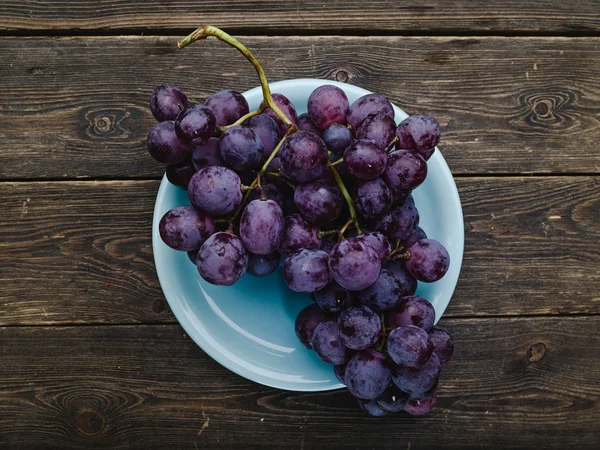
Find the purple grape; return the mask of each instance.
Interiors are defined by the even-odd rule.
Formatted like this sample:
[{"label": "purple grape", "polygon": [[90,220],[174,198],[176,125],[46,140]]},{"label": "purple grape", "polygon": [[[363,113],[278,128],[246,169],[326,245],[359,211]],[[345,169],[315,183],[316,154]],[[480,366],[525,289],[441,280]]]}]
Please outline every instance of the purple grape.
[{"label": "purple grape", "polygon": [[402,292],[401,296],[406,296],[413,295],[417,288],[417,281],[406,269],[403,261],[398,260],[394,261],[388,261],[381,267],[391,272],[399,283]]},{"label": "purple grape", "polygon": [[350,130],[347,126],[336,123],[334,123],[324,130],[323,135],[323,139],[328,149],[333,153],[338,155],[343,153],[350,144],[353,138]]},{"label": "purple grape", "polygon": [[315,89],[309,96],[307,110],[308,115],[312,122],[319,128],[323,130],[327,129],[330,125],[335,123],[344,125],[346,122],[346,116],[349,106],[349,102],[346,95],[343,90],[336,86],[332,85],[324,85]]},{"label": "purple grape", "polygon": [[399,139],[397,146],[398,149],[405,149],[417,152],[423,156],[427,155],[439,143],[440,137],[440,130],[439,123],[432,117],[424,115],[414,115],[408,117],[399,124],[396,131],[396,135]]},{"label": "purple grape", "polygon": [[242,242],[238,237],[231,233],[225,232],[218,232],[209,237],[200,248],[197,259],[197,267],[200,274],[205,280],[212,284],[230,286],[239,280],[245,272],[248,264],[248,254]]},{"label": "purple grape", "polygon": [[342,364],[338,365],[334,365],[334,373],[339,382],[345,385],[345,374],[346,364]]},{"label": "purple grape", "polygon": [[284,216],[281,208],[274,200],[252,200],[245,208],[241,218],[240,224],[239,235],[247,250],[255,254],[262,255],[266,255],[276,251],[280,244],[283,237],[284,221]]},{"label": "purple grape", "polygon": [[322,138],[323,132],[317,127],[313,124],[309,117],[307,113],[303,113],[297,117],[297,124],[299,131],[303,131],[310,132],[317,135]]},{"label": "purple grape", "polygon": [[386,168],[388,157],[387,153],[377,145],[374,141],[362,139],[358,139],[353,141],[343,154],[344,162],[349,173],[361,179],[367,180],[376,178],[384,172]]},{"label": "purple grape", "polygon": [[391,380],[391,369],[389,364],[385,355],[372,349],[367,349],[358,352],[350,361],[346,367],[345,379],[347,388],[352,395],[360,399],[367,400],[374,399],[384,392]]},{"label": "purple grape", "polygon": [[150,98],[150,109],[155,119],[159,122],[163,122],[169,120],[175,120],[181,112],[188,108],[189,104],[188,100],[181,90],[174,86],[163,84],[156,88]]},{"label": "purple grape", "polygon": [[183,251],[188,251],[200,248],[204,241],[216,231],[210,217],[202,215],[191,206],[181,206],[172,209],[163,215],[159,223],[159,232],[163,242],[173,249]]},{"label": "purple grape", "polygon": [[356,137],[359,139],[366,139],[374,141],[381,149],[386,149],[387,147],[394,137],[396,126],[394,119],[385,113],[373,113],[368,115],[361,121],[356,129]]},{"label": "purple grape", "polygon": [[359,299],[362,304],[378,312],[383,312],[388,311],[396,307],[400,300],[402,292],[401,286],[392,273],[384,269],[382,269],[380,274],[376,281],[369,287],[359,292]]},{"label": "purple grape", "polygon": [[394,328],[402,326],[413,325],[428,331],[432,328],[435,321],[435,310],[432,304],[424,298],[419,296],[403,296],[400,300],[397,306],[387,314],[387,325]]},{"label": "purple grape", "polygon": [[380,417],[389,414],[381,408],[376,402],[375,400],[365,400],[357,399],[358,403],[361,409],[362,409],[370,415],[374,417]]},{"label": "purple grape", "polygon": [[221,156],[228,166],[237,171],[245,171],[256,168],[260,165],[263,152],[263,144],[261,139],[252,129],[239,126],[232,126],[226,130],[220,138],[219,143]]},{"label": "purple grape", "polygon": [[293,134],[285,140],[279,152],[279,156],[283,173],[297,183],[305,183],[316,179],[322,174],[326,167],[328,160],[327,150],[324,143],[321,138],[312,133],[299,131]]},{"label": "purple grape", "polygon": [[358,183],[353,196],[357,211],[366,218],[372,218],[379,217],[385,214],[389,213],[392,203],[392,192],[381,177],[375,179],[362,181]]},{"label": "purple grape", "polygon": [[408,248],[413,244],[419,240],[423,239],[427,239],[427,236],[425,232],[421,227],[417,226],[414,231],[408,238],[401,242],[404,248]]},{"label": "purple grape", "polygon": [[381,268],[381,259],[375,250],[368,244],[356,238],[350,238],[342,241],[335,246],[331,253],[329,266],[334,279],[343,287],[349,290],[354,291],[362,290],[373,284],[379,275]]},{"label": "purple grape", "polygon": [[428,360],[433,351],[433,345],[428,336],[426,331],[416,326],[409,325],[407,326],[401,326],[393,329],[388,336],[387,345],[387,352],[395,363],[406,367],[417,368],[425,364]]},{"label": "purple grape", "polygon": [[285,256],[302,249],[318,249],[321,245],[321,238],[318,237],[319,228],[306,222],[300,215],[296,214],[290,216],[286,216],[284,222],[284,231],[282,240],[280,246],[280,252]]},{"label": "purple grape", "polygon": [[167,166],[166,171],[166,176],[170,183],[182,189],[186,190],[192,177],[196,172],[196,170],[191,160],[187,160],[179,165],[172,166],[172,165]]},{"label": "purple grape", "polygon": [[382,261],[386,261],[391,253],[391,246],[388,239],[382,234],[378,232],[368,232],[357,236],[357,239],[366,243],[372,247],[376,252]]},{"label": "purple grape", "polygon": [[435,147],[428,151],[422,152],[420,154],[427,162],[435,152]]},{"label": "purple grape", "polygon": [[386,389],[386,390],[375,399],[376,404],[384,411],[390,413],[397,413],[401,411],[407,403],[410,398],[408,394],[400,390],[396,385],[392,383]]},{"label": "purple grape", "polygon": [[190,261],[196,266],[197,262],[197,258],[199,250],[200,249],[195,249],[187,252],[187,255]]},{"label": "purple grape", "polygon": [[430,239],[421,239],[413,244],[407,249],[410,255],[408,259],[405,263],[407,269],[417,280],[425,282],[435,282],[442,278],[446,273],[449,267],[450,261],[450,257],[444,246],[437,241]]},{"label": "purple grape", "polygon": [[291,254],[285,260],[283,268],[284,279],[289,288],[297,292],[305,292],[309,293],[317,291],[324,288],[331,280],[331,275],[328,267],[329,257],[325,252],[318,250],[303,249]]},{"label": "purple grape", "polygon": [[368,94],[361,97],[354,102],[348,109],[347,118],[348,123],[356,130],[361,121],[368,115],[372,113],[385,113],[393,119],[395,116],[394,110],[391,104],[387,98],[379,94]]},{"label": "purple grape", "polygon": [[232,90],[223,90],[214,94],[207,99],[203,106],[210,108],[214,114],[216,119],[216,125],[221,126],[230,125],[249,112],[248,103],[242,94]]},{"label": "purple grape", "polygon": [[436,326],[429,330],[429,337],[433,344],[434,348],[434,352],[438,357],[442,365],[447,363],[451,358],[454,352],[454,342],[452,337],[447,330],[442,327]]},{"label": "purple grape", "polygon": [[194,105],[182,112],[177,118],[175,122],[175,130],[177,134],[182,140],[193,141],[201,143],[205,143],[213,134],[216,128],[216,119],[211,109],[203,106]]},{"label": "purple grape", "polygon": [[405,406],[403,410],[409,414],[420,416],[428,414],[433,408],[436,402],[437,398],[437,394],[434,390],[433,393],[429,397],[419,400],[409,400]]},{"label": "purple grape", "polygon": [[[295,109],[293,105],[288,98],[283,95],[279,93],[273,93],[272,96],[274,102],[279,108],[288,118],[291,122],[296,123],[297,121],[297,114]],[[287,131],[288,127],[284,123],[271,108],[267,108],[264,113],[268,115],[275,120],[278,125],[280,129],[281,136],[285,135]],[[260,105],[261,109],[264,105],[264,100]]]},{"label": "purple grape", "polygon": [[352,305],[353,301],[353,297],[351,293],[343,288],[333,280],[331,283],[324,288],[314,293],[316,303],[327,313],[338,313]]},{"label": "purple grape", "polygon": [[230,169],[219,166],[211,166],[198,171],[192,178],[188,187],[188,194],[191,204],[203,212],[209,215],[224,215],[233,211],[242,202],[241,183],[239,176]]},{"label": "purple grape", "polygon": [[338,329],[337,324],[334,320],[324,320],[313,331],[311,343],[312,347],[320,358],[324,361],[330,364],[339,365],[347,363],[352,357],[354,352],[344,346],[341,340]]},{"label": "purple grape", "polygon": [[392,190],[399,191],[411,191],[422,183],[425,179],[427,175],[427,162],[419,155],[407,150],[398,150],[388,154],[388,159],[387,166],[383,175],[384,180]]},{"label": "purple grape", "polygon": [[408,238],[415,230],[419,222],[419,213],[414,205],[414,201],[407,200],[404,203],[393,208],[391,212],[392,216],[392,224],[385,233],[389,238],[401,239],[400,240]]},{"label": "purple grape", "polygon": [[310,304],[300,311],[295,322],[295,331],[298,338],[303,345],[309,349],[313,349],[311,342],[314,330],[318,325],[326,319],[325,314],[319,306],[315,304]]},{"label": "purple grape", "polygon": [[262,153],[265,158],[269,157],[277,145],[281,137],[279,127],[275,120],[266,114],[259,114],[261,115],[254,116],[246,120],[242,126],[252,129],[261,140],[263,144],[263,148]]},{"label": "purple grape", "polygon": [[381,322],[379,317],[371,308],[364,306],[357,306],[345,309],[338,318],[338,325],[340,329],[340,336],[345,346],[355,350],[362,350],[373,346],[379,338],[381,331]]},{"label": "purple grape", "polygon": [[223,166],[225,162],[221,159],[219,144],[219,138],[212,137],[204,144],[195,144],[192,148],[192,159],[194,166],[197,171],[210,166]]},{"label": "purple grape", "polygon": [[253,189],[248,197],[248,201],[256,200],[261,199],[262,193],[267,199],[275,201],[283,210],[284,206],[284,196],[282,192],[273,184],[265,183],[261,183],[262,191],[259,189]]},{"label": "purple grape", "polygon": [[394,367],[392,376],[395,384],[403,391],[412,396],[417,396],[431,390],[437,384],[441,370],[441,364],[436,354],[432,353],[431,357],[427,360],[425,364],[418,368],[412,368],[405,366],[398,366]]},{"label": "purple grape", "polygon": [[262,255],[250,254],[248,262],[247,271],[249,274],[260,277],[262,276],[266,276],[274,272],[279,266],[281,257],[279,252],[275,251],[271,253],[266,255]]},{"label": "purple grape", "polygon": [[337,185],[325,180],[319,179],[308,183],[298,185],[295,190],[294,195],[294,200],[300,213],[308,222],[317,224],[334,221],[339,215],[342,209],[343,200],[341,192]]},{"label": "purple grape", "polygon": [[393,205],[401,204],[401,203],[405,202],[407,198],[411,195],[411,191],[402,191],[394,190],[390,188],[392,195],[392,201]]},{"label": "purple grape", "polygon": [[147,137],[147,147],[150,154],[154,159],[162,163],[170,165],[175,165],[180,163],[187,159],[191,153],[191,145],[178,137],[175,131],[175,126],[173,121],[165,121],[157,124],[150,132]]}]

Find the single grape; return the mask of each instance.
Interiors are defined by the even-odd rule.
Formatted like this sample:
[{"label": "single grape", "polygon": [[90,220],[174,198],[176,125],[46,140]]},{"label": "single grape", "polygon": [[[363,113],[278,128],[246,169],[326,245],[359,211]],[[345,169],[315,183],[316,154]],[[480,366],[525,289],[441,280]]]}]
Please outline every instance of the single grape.
[{"label": "single grape", "polygon": [[306,222],[300,215],[296,214],[290,216],[286,216],[284,222],[284,231],[282,240],[280,246],[280,252],[285,256],[302,249],[318,249],[321,245],[321,238],[318,237],[319,228]]},{"label": "single grape", "polygon": [[250,274],[259,277],[266,276],[272,273],[279,267],[281,256],[277,250],[271,253],[266,255],[262,255],[250,254],[248,262],[247,271]]},{"label": "single grape", "polygon": [[278,143],[281,137],[279,127],[275,120],[266,114],[259,114],[261,115],[254,116],[246,120],[242,126],[252,129],[261,140],[263,144],[263,148],[262,153],[265,158],[269,157]]},{"label": "single grape", "polygon": [[401,286],[392,273],[384,269],[382,269],[380,274],[376,281],[369,287],[359,292],[359,299],[362,304],[378,312],[383,312],[388,311],[396,307],[400,300],[402,292]]},{"label": "single grape", "polygon": [[375,400],[376,404],[384,411],[390,413],[397,413],[401,411],[407,403],[410,398],[408,394],[400,390],[395,384],[391,383],[382,394],[379,395]]},{"label": "single grape", "polygon": [[352,305],[353,301],[353,297],[351,293],[343,288],[333,280],[331,283],[324,288],[315,292],[314,295],[316,303],[327,313],[338,313]]},{"label": "single grape", "polygon": [[385,171],[388,158],[388,154],[373,141],[362,139],[355,139],[343,153],[344,162],[349,173],[361,179],[367,180],[376,178]]},{"label": "single grape", "polygon": [[406,239],[402,241],[402,244],[404,248],[408,248],[413,244],[419,240],[423,239],[427,239],[427,236],[425,232],[421,227],[417,226],[412,234]]},{"label": "single grape", "polygon": [[449,267],[450,261],[450,257],[447,251],[443,245],[437,241],[430,239],[421,239],[413,244],[408,249],[410,256],[405,262],[406,268],[417,280],[425,282],[435,282],[442,278],[446,273]]},{"label": "single grape", "polygon": [[356,186],[353,197],[357,211],[366,218],[372,218],[379,217],[385,214],[389,213],[392,203],[392,192],[382,178],[378,177],[374,179],[361,181]]},{"label": "single grape", "polygon": [[417,152],[423,156],[427,155],[439,143],[440,137],[440,130],[439,123],[432,117],[424,115],[414,115],[408,117],[399,124],[396,131],[396,135],[399,139],[396,148],[409,150]]},{"label": "single grape", "polygon": [[177,134],[182,140],[193,141],[200,143],[205,143],[214,134],[216,127],[216,119],[211,109],[203,106],[194,105],[182,112],[177,118],[175,122],[175,130]]},{"label": "single grape", "polygon": [[321,138],[312,133],[299,131],[293,134],[285,140],[279,152],[279,156],[283,173],[297,183],[305,183],[317,179],[325,170],[328,159],[327,150],[324,143]]},{"label": "single grape", "polygon": [[346,364],[341,364],[339,365],[335,365],[333,369],[334,369],[334,373],[339,382],[345,385],[345,374]]},{"label": "single grape", "polygon": [[230,125],[249,112],[248,103],[242,94],[232,90],[222,90],[214,94],[207,99],[203,106],[210,108],[214,114],[216,119],[216,125],[221,126]]},{"label": "single grape", "polygon": [[398,150],[388,154],[388,159],[387,166],[383,174],[383,178],[390,188],[396,191],[411,191],[421,184],[425,179],[427,175],[427,162],[419,155],[407,150]]},{"label": "single grape", "polygon": [[172,209],[163,215],[159,223],[159,233],[164,243],[175,250],[188,251],[200,248],[204,241],[215,232],[214,225],[210,217],[202,215],[191,206],[181,206]]},{"label": "single grape", "polygon": [[294,195],[294,200],[300,213],[308,222],[317,224],[334,221],[339,215],[341,211],[343,200],[341,192],[337,185],[323,179],[319,179],[308,183],[298,185],[295,190]]},{"label": "single grape", "polygon": [[372,113],[368,115],[361,121],[356,129],[356,137],[359,139],[366,139],[374,141],[380,148],[385,149],[393,139],[395,134],[396,126],[394,119],[385,113]]},{"label": "single grape", "polygon": [[373,349],[367,349],[358,352],[347,364],[345,378],[347,388],[351,394],[360,399],[367,400],[374,399],[384,392],[391,380],[391,369],[389,364],[385,355]]},{"label": "single grape", "polygon": [[[283,95],[279,93],[273,93],[272,96],[274,102],[279,108],[288,118],[293,123],[297,123],[297,114],[295,109],[293,105],[288,98]],[[267,108],[264,113],[268,115],[276,121],[280,129],[281,136],[285,135],[288,128],[279,117],[271,108]],[[260,106],[262,108],[264,105],[264,99]]]},{"label": "single grape", "polygon": [[329,266],[334,279],[343,287],[349,290],[356,291],[362,290],[373,284],[379,275],[381,268],[381,260],[376,251],[368,244],[356,238],[349,238],[342,241],[335,246],[331,253]]},{"label": "single grape", "polygon": [[206,167],[213,166],[222,166],[225,164],[220,155],[219,138],[211,137],[205,144],[194,144],[192,148],[192,159],[194,167],[198,171]]},{"label": "single grape", "polygon": [[331,280],[331,275],[328,267],[329,257],[325,252],[318,250],[303,249],[291,254],[285,260],[283,270],[284,279],[289,288],[297,292],[314,292],[324,288]]},{"label": "single grape", "polygon": [[387,270],[391,272],[399,283],[402,292],[401,296],[407,296],[412,295],[416,292],[417,286],[417,281],[406,269],[403,261],[397,260],[393,261],[388,261],[383,264],[382,268]]},{"label": "single grape", "polygon": [[346,122],[346,116],[349,106],[349,102],[346,95],[343,90],[336,86],[332,85],[324,85],[315,89],[309,96],[307,108],[309,117],[314,124],[319,128],[323,130],[327,129],[330,125],[335,123],[344,125]]},{"label": "single grape", "polygon": [[163,84],[156,88],[150,98],[150,109],[155,119],[159,122],[163,122],[169,120],[175,120],[181,112],[188,108],[189,104],[188,100],[184,93],[178,88],[172,85]]},{"label": "single grape", "polygon": [[376,402],[375,400],[365,400],[357,399],[358,403],[361,409],[362,409],[370,415],[374,417],[380,417],[389,414],[381,408]]},{"label": "single grape", "polygon": [[382,233],[376,232],[368,232],[357,236],[357,239],[366,243],[372,247],[376,252],[382,261],[386,261],[391,253],[391,246],[388,239]]},{"label": "single grape", "polygon": [[324,130],[323,135],[323,140],[330,151],[335,154],[338,155],[342,154],[350,144],[353,138],[352,133],[348,127],[338,123],[334,123]]},{"label": "single grape", "polygon": [[419,222],[419,213],[414,205],[414,201],[408,200],[413,198],[409,197],[403,204],[395,206],[391,211],[392,217],[392,224],[385,233],[389,238],[401,239],[400,240],[408,238],[415,230]]},{"label": "single grape", "polygon": [[347,363],[352,357],[354,352],[344,346],[341,340],[338,329],[337,324],[334,320],[324,320],[313,331],[311,343],[312,347],[320,358],[324,361],[330,364],[339,365]]},{"label": "single grape", "polygon": [[437,398],[437,393],[434,391],[430,396],[424,399],[420,400],[409,400],[405,406],[403,410],[409,414],[420,416],[428,414],[433,408],[436,402]]},{"label": "single grape", "polygon": [[263,144],[261,139],[252,129],[239,126],[233,126],[226,130],[220,138],[219,143],[221,156],[228,166],[237,171],[245,171],[256,168],[260,165],[263,152]]},{"label": "single grape", "polygon": [[361,97],[354,102],[348,109],[347,118],[348,123],[355,129],[356,129],[361,121],[368,115],[372,113],[385,113],[393,119],[395,116],[394,110],[391,104],[387,98],[379,94],[368,94]]},{"label": "single grape", "polygon": [[394,328],[402,326],[413,325],[428,331],[432,328],[435,321],[435,310],[432,304],[424,298],[419,296],[403,296],[400,300],[397,306],[387,314],[387,325]]},{"label": "single grape", "polygon": [[187,190],[191,177],[197,172],[190,158],[184,162],[174,166],[170,165],[166,167],[166,176],[170,183],[182,189]]},{"label": "single grape", "polygon": [[198,171],[192,178],[188,187],[188,194],[191,204],[203,212],[209,215],[224,215],[233,211],[241,202],[242,198],[240,178],[236,173],[227,168],[219,166],[211,166]]},{"label": "single grape", "polygon": [[313,349],[311,342],[314,330],[318,325],[326,319],[325,313],[323,311],[317,304],[310,304],[300,311],[295,322],[295,331],[298,338],[303,345],[309,349]]},{"label": "single grape", "polygon": [[444,328],[439,326],[435,326],[429,330],[429,337],[433,344],[434,348],[434,352],[438,357],[442,365],[447,363],[451,358],[454,352],[454,342],[452,337],[448,331]]},{"label": "single grape", "polygon": [[434,352],[425,364],[418,368],[412,368],[404,366],[395,366],[392,375],[394,383],[403,391],[408,393],[412,397],[417,396],[430,390],[437,384],[441,371],[441,364],[436,354]]},{"label": "single grape", "polygon": [[150,132],[147,137],[147,147],[150,154],[154,159],[162,163],[170,165],[175,165],[180,163],[187,159],[191,153],[191,144],[180,139],[175,132],[174,121],[165,121],[157,124]]},{"label": "single grape", "polygon": [[197,265],[200,275],[211,284],[230,286],[239,280],[245,272],[248,264],[248,254],[241,240],[233,234],[228,232],[218,232],[209,237],[200,248],[197,259]]},{"label": "single grape", "polygon": [[425,330],[415,326],[409,325],[407,326],[401,326],[393,329],[388,336],[387,345],[387,352],[395,363],[406,367],[417,368],[425,364],[428,360],[433,351],[433,345]]},{"label": "single grape", "polygon": [[197,258],[199,250],[200,249],[195,249],[187,252],[188,257],[191,262],[196,266],[197,262]]},{"label": "single grape", "polygon": [[250,194],[248,198],[249,202],[254,200],[261,199],[262,193],[268,199],[276,202],[283,211],[284,205],[284,196],[280,189],[277,188],[274,184],[266,183],[261,184],[262,189],[253,189]]},{"label": "single grape", "polygon": [[276,251],[280,244],[283,237],[284,221],[284,216],[281,208],[274,200],[252,200],[245,208],[240,221],[239,235],[247,250],[255,254],[262,255],[266,255]]},{"label": "single grape", "polygon": [[299,131],[303,131],[310,132],[319,136],[322,137],[323,132],[317,127],[315,125],[309,118],[307,113],[303,113],[297,117],[297,124]]},{"label": "single grape", "polygon": [[379,338],[381,331],[381,322],[379,317],[373,310],[366,306],[357,306],[355,307],[350,307],[342,311],[338,319],[338,325],[340,329],[340,336],[345,346],[355,350],[362,350],[373,346]]}]

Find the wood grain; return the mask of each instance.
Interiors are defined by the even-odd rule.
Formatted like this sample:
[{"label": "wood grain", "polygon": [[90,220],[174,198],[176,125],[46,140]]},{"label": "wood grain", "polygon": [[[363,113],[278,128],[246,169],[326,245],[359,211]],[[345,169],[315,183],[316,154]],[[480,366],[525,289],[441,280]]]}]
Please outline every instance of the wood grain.
[{"label": "wood grain", "polygon": [[132,0],[100,1],[84,0],[23,2],[18,0],[4,0],[0,15],[0,30],[68,30],[73,33],[82,30],[108,30],[187,29],[206,24],[261,32],[341,32],[354,33],[368,30],[387,32],[420,31],[454,32],[458,30],[500,32],[592,33],[600,30],[600,1],[591,0],[567,3],[556,0],[537,1],[495,0],[462,0],[458,1],[430,0],[422,2],[400,2],[392,0],[334,0],[326,2],[314,0],[300,0],[293,2],[282,0],[243,0],[188,2],[181,0],[149,0],[142,2]]},{"label": "wood grain", "polygon": [[[600,38],[549,38],[343,37],[314,37],[242,38],[263,62],[270,80],[311,77],[344,81],[386,94],[410,113],[424,113],[436,116],[443,126],[441,148],[455,174],[583,173],[596,175],[600,170]],[[201,102],[211,93],[227,87],[243,91],[258,83],[247,61],[220,42],[206,41],[178,51],[173,37],[82,37],[78,38],[0,38],[0,179],[56,178],[103,178],[158,177],[163,169],[151,160],[145,149],[145,138],[154,123],[146,104],[153,88],[163,82],[179,84],[193,101]]]},{"label": "wood grain", "polygon": [[[0,183],[0,284],[0,325],[82,323],[124,323],[173,322],[156,277],[151,248],[151,222],[158,181],[114,181],[110,182],[66,182]],[[446,315],[450,316],[544,314],[600,313],[600,179],[596,177],[520,177],[482,178],[474,177],[457,179],[465,216],[466,242],[464,262],[458,287]]]},{"label": "wood grain", "polygon": [[227,371],[203,353],[183,332],[179,325],[80,327],[13,327],[0,329],[0,380],[0,446],[14,448],[159,448],[167,444],[175,448],[263,448],[276,449],[320,448],[438,448],[574,448],[593,448],[600,437],[597,424],[600,419],[600,317],[564,318],[471,319],[443,321],[454,333],[457,348],[454,359],[443,369],[437,408],[431,415],[419,419],[400,414],[375,419],[367,417],[345,390],[320,393],[286,392],[257,385]]}]

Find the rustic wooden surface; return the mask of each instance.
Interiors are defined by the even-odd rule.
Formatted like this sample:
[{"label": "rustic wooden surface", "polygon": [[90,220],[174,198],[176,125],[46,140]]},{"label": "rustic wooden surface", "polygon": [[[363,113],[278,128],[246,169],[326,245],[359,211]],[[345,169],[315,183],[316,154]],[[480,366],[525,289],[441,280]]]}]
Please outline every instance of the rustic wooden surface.
[{"label": "rustic wooden surface", "polygon": [[[0,8],[0,448],[263,448],[282,449],[599,448],[600,433],[600,207],[600,1],[433,1],[406,3],[394,1],[177,1],[5,0]],[[156,277],[151,249],[151,213],[163,169],[146,154],[144,138],[153,122],[146,103],[154,85],[174,81],[196,101],[221,88],[249,89],[258,83],[247,62],[232,50],[213,40],[178,51],[173,44],[201,22],[224,26],[240,35],[263,63],[271,81],[309,76],[343,81],[384,93],[409,112],[429,113],[439,118],[443,131],[442,151],[455,175],[465,214],[466,249],[460,282],[442,322],[454,331],[458,353],[443,373],[436,412],[419,419],[401,415],[375,419],[364,416],[347,392],[311,393],[286,392],[251,383],[219,366],[187,337],[168,308]]]}]

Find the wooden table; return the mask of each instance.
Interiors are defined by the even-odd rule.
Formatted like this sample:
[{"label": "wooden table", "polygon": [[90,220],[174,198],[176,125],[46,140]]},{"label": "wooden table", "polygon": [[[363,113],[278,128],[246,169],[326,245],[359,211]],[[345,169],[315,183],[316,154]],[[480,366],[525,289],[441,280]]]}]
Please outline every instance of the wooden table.
[{"label": "wooden table", "polygon": [[[599,448],[600,429],[600,1],[432,0],[411,3],[390,0],[198,1],[4,0],[0,6],[0,373],[0,448],[268,448],[272,449],[347,448],[405,449],[428,448]],[[456,178],[465,213],[466,247],[460,283],[442,322],[455,332],[457,352],[442,376],[437,410],[423,419],[397,415],[374,419],[364,415],[347,392],[308,393],[286,392],[254,384],[224,369],[201,351],[179,326],[165,302],[153,267],[150,220],[163,169],[146,154],[145,137],[153,122],[147,105],[150,92],[160,83],[177,83],[195,102],[224,87],[243,91],[258,84],[249,64],[233,50],[214,40],[177,51],[176,40],[204,22],[220,26],[243,39],[262,61],[270,80],[313,77],[343,81],[383,93],[410,113],[428,113],[440,119],[443,130],[442,150]]]}]

